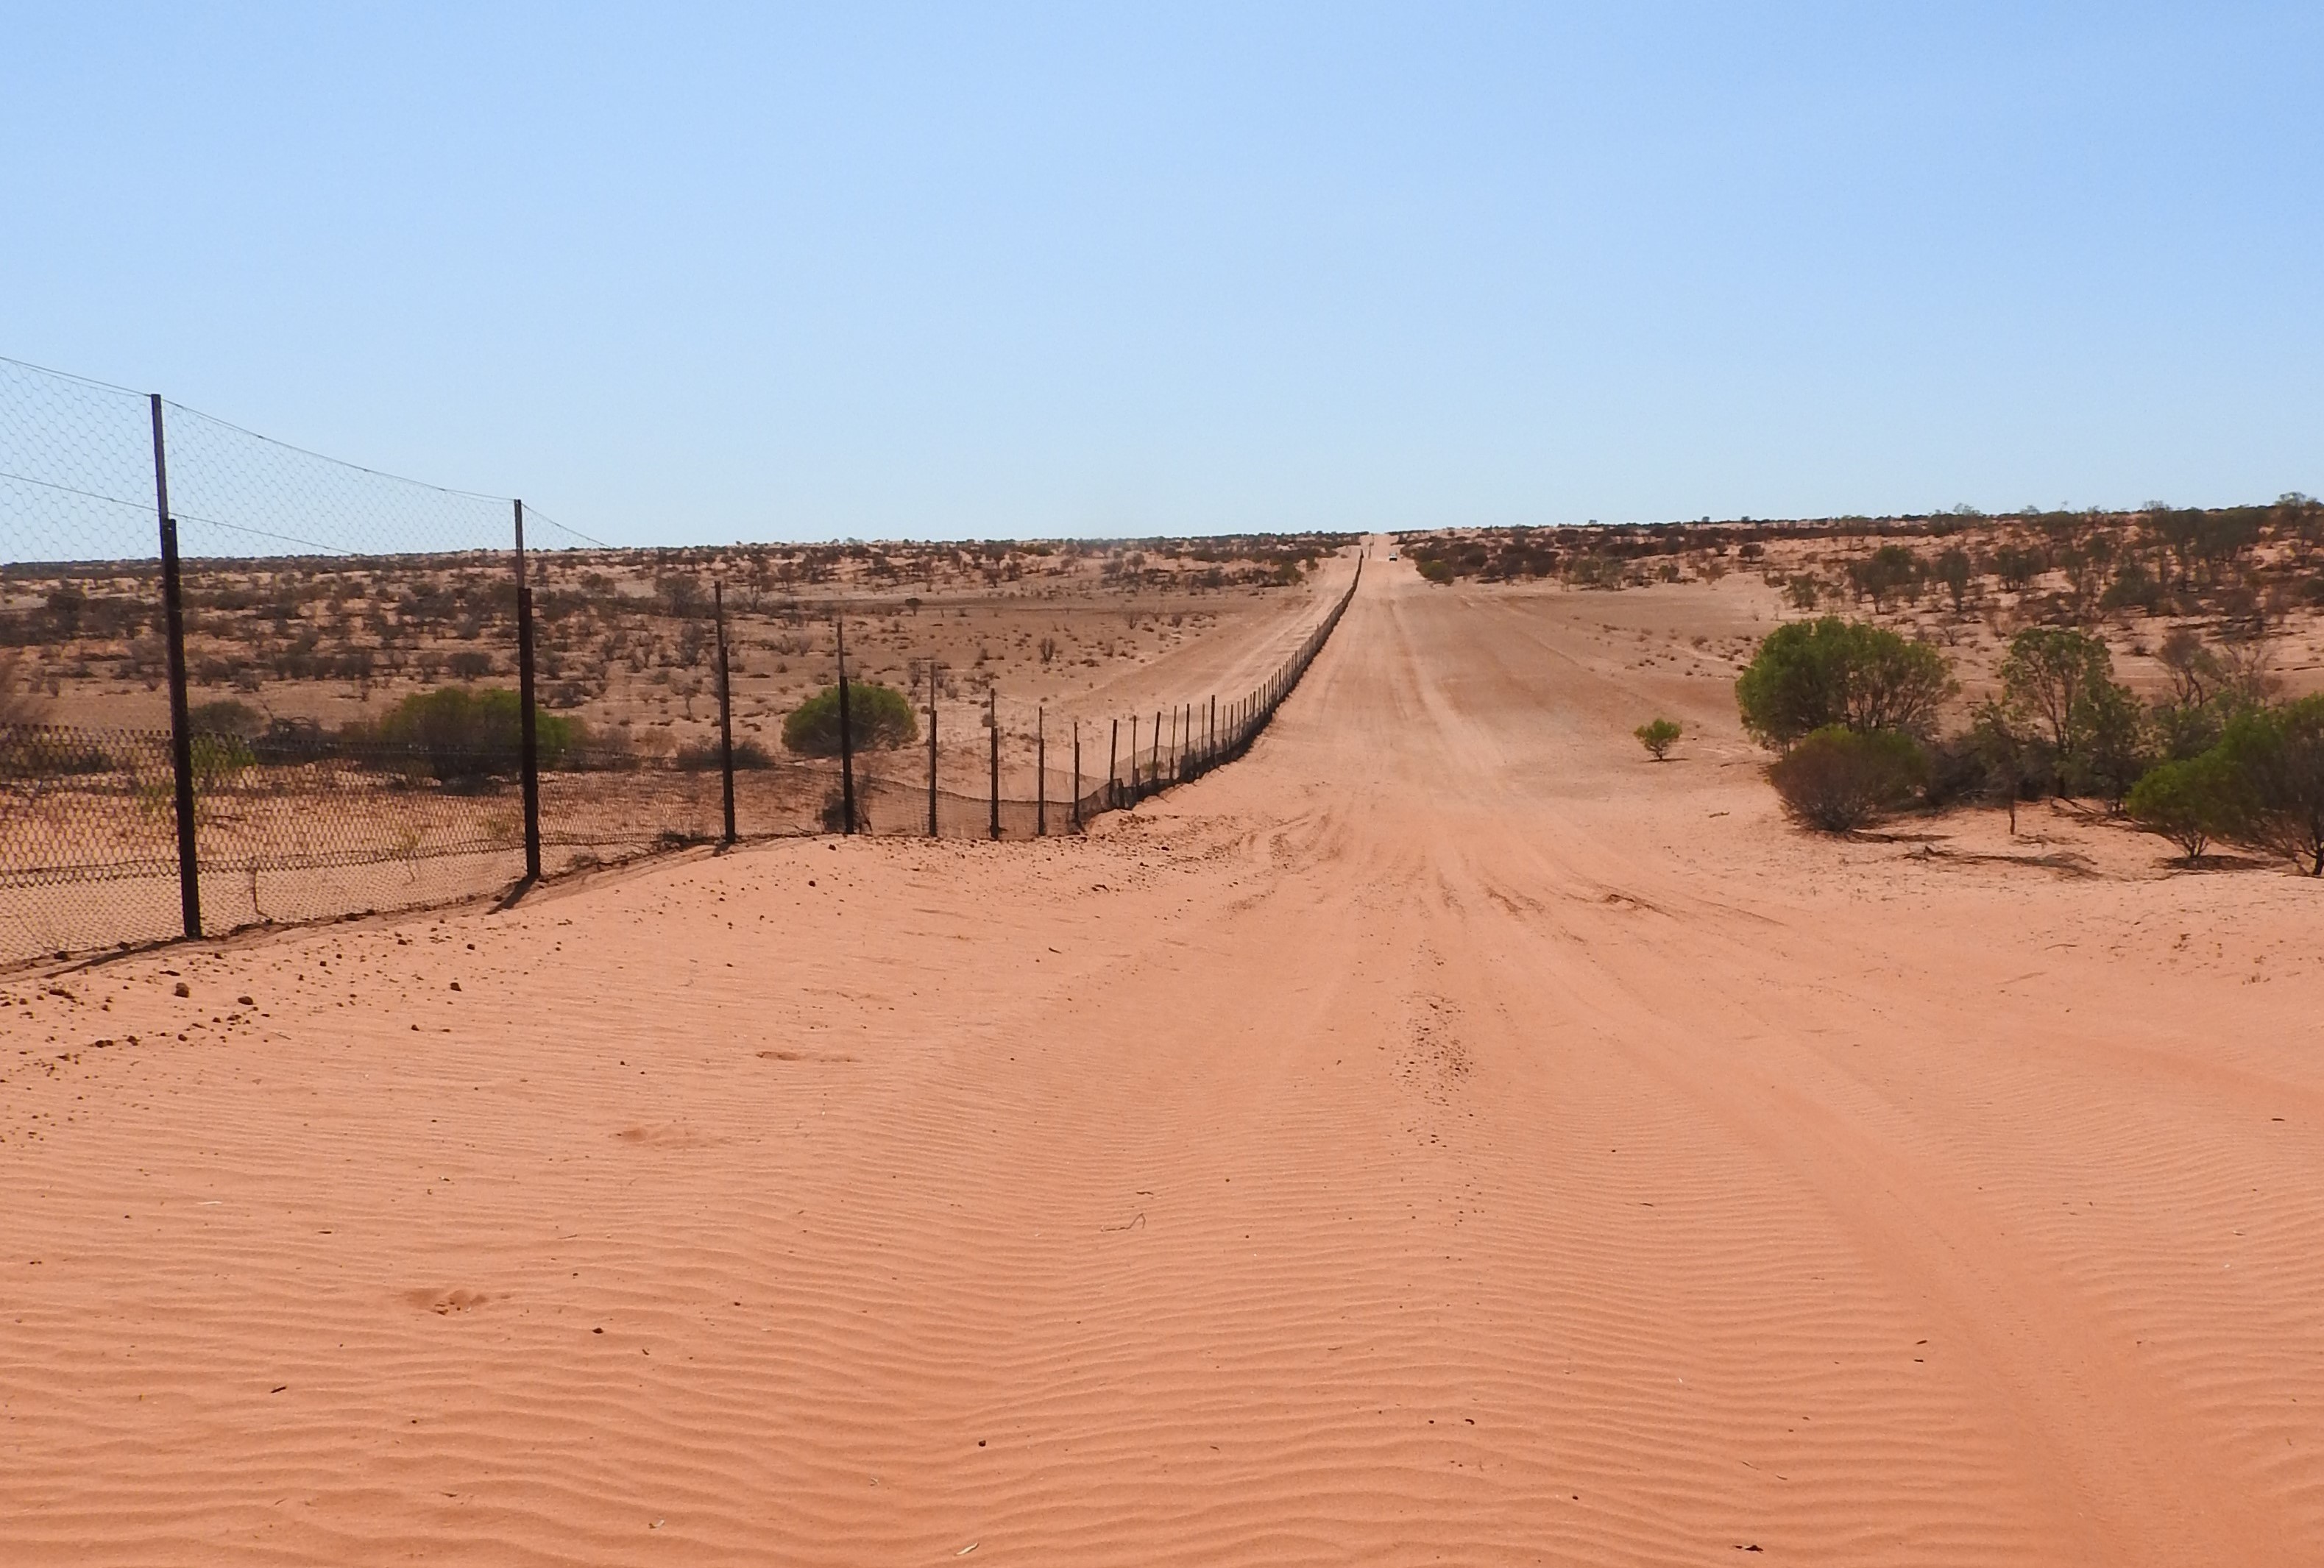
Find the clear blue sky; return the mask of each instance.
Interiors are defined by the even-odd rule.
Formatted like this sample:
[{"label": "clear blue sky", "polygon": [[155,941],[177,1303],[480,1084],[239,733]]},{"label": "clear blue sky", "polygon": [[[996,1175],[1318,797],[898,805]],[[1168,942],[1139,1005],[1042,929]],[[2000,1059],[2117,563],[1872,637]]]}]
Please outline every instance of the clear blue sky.
[{"label": "clear blue sky", "polygon": [[287,440],[444,484],[524,496],[576,527],[620,541],[1155,532],[1872,512],[1950,505],[2220,503],[2324,487],[2324,7],[2312,5],[1350,5],[772,6],[30,5],[0,5],[0,353],[152,390]]}]

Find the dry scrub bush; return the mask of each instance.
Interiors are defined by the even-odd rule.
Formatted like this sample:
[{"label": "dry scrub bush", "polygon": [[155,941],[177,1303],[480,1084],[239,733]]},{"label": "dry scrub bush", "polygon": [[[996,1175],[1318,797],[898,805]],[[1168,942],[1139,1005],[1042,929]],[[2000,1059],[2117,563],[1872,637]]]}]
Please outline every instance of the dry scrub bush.
[{"label": "dry scrub bush", "polygon": [[1833,834],[1852,831],[1905,804],[1927,776],[1927,755],[1910,735],[1889,730],[1857,731],[1832,724],[1804,736],[1768,768],[1768,776],[1789,816],[1804,826]]},{"label": "dry scrub bush", "polygon": [[[887,749],[908,744],[917,738],[916,714],[907,696],[883,685],[850,679],[847,686],[850,744],[856,750]],[[807,698],[785,719],[781,736],[786,749],[806,755],[836,756],[841,749],[838,688],[835,684]]]}]

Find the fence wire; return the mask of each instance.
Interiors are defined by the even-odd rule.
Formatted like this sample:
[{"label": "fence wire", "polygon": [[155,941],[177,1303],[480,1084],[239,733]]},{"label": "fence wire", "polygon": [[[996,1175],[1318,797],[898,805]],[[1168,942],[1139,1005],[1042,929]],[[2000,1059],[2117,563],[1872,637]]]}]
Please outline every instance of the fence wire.
[{"label": "fence wire", "polygon": [[[414,482],[293,447],[170,401],[0,358],[0,964],[167,940],[184,930],[180,772],[189,806],[196,899],[206,932],[420,906],[509,890],[527,870],[521,627],[530,611],[540,866],[549,875],[727,836],[843,831],[1016,839],[1067,832],[1241,753],[1312,659],[1348,602],[1344,595],[1271,680],[1220,709],[1181,709],[1176,744],[1148,733],[1106,764],[1086,731],[1087,769],[1076,780],[1060,745],[1005,733],[1010,766],[968,779],[908,734],[842,759],[778,752],[781,716],[737,699],[733,681],[762,661],[837,672],[835,606],[801,598],[818,583],[720,549],[616,550],[510,500]],[[175,721],[161,525],[164,484],[179,558],[185,718]],[[755,641],[721,610],[721,584],[746,583]],[[734,734],[730,807],[721,718]]]}]

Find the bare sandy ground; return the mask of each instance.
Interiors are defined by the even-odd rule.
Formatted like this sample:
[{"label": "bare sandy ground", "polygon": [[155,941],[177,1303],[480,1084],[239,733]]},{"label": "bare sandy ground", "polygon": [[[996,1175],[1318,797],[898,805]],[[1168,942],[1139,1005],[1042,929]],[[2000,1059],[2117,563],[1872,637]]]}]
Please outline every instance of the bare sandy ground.
[{"label": "bare sandy ground", "polygon": [[[2313,1563],[2324,1525],[2324,1055],[2317,1051],[2319,887],[2272,870],[2172,875],[2157,845],[2060,817],[2085,865],[1973,819],[1946,844],[1815,842],[1783,827],[1724,707],[1727,672],[1623,656],[1593,596],[1427,590],[1401,566],[1370,574],[1334,641],[1253,757],[1082,840],[1026,844],[794,842],[606,877],[494,914],[327,928],[10,985],[0,1079],[0,1560],[14,1563]],[[1628,735],[1655,707],[1705,725],[1659,767]]]}]

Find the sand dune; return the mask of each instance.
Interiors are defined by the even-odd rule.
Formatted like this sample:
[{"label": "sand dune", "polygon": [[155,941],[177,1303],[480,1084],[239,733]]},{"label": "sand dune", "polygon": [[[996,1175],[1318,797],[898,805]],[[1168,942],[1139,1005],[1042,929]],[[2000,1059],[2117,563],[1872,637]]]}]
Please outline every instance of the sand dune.
[{"label": "sand dune", "polygon": [[[1633,670],[1606,653],[1591,595],[1431,590],[1398,564],[1367,578],[1336,638],[1251,758],[1072,843],[788,842],[568,884],[518,907],[180,949],[9,987],[0,1099],[0,1558],[9,1563],[2312,1563],[2324,1547],[2324,1062],[2316,1051],[2318,888],[2274,872],[2166,876],[2155,847],[2058,822],[2091,869],[2067,876],[1973,823],[1962,839],[2000,858],[1808,840],[1780,825],[1714,675]],[[1657,767],[1628,736],[1657,706],[1706,726]]]}]

